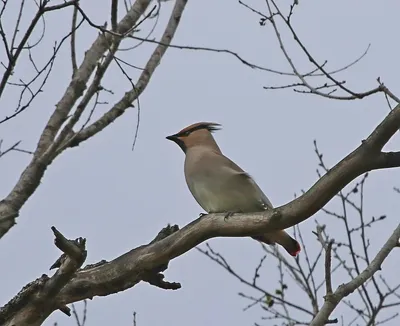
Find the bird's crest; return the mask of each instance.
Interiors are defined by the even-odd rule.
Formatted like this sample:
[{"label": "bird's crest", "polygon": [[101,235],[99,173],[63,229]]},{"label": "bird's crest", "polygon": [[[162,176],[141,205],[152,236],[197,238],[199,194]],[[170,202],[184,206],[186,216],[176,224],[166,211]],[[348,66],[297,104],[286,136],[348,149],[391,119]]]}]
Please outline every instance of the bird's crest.
[{"label": "bird's crest", "polygon": [[199,122],[194,124],[193,124],[183,129],[176,134],[176,136],[186,136],[190,134],[192,132],[198,130],[205,129],[209,131],[209,132],[213,132],[221,129],[221,125],[217,123],[209,122]]}]

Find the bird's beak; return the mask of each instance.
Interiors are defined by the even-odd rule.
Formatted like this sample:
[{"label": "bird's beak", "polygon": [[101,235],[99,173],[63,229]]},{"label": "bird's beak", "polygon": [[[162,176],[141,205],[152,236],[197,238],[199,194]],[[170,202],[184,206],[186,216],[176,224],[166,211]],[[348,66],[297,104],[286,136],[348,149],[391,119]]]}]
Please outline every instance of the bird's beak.
[{"label": "bird's beak", "polygon": [[167,136],[166,139],[171,140],[169,141],[177,142],[178,138],[176,135],[169,135],[171,136]]},{"label": "bird's beak", "polygon": [[167,139],[174,142],[175,143],[182,149],[185,154],[186,152],[186,146],[184,142],[183,140],[182,142],[182,138],[181,140],[175,133],[175,135],[167,136],[166,139]]}]

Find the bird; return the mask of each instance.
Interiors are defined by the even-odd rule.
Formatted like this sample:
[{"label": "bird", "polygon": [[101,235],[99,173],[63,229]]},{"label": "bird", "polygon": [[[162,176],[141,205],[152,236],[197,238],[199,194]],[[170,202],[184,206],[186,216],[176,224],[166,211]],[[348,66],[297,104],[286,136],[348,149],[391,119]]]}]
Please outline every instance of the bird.
[{"label": "bird", "polygon": [[[208,213],[227,213],[226,217],[235,213],[250,213],[273,209],[273,205],[251,176],[222,153],[212,134],[216,131],[221,129],[221,125],[213,122],[197,122],[166,138],[179,146],[185,154],[184,173],[187,185],[191,193],[199,205]],[[295,257],[301,250],[299,243],[282,229],[251,237],[254,239],[270,245],[277,243],[283,247],[289,254]]]}]

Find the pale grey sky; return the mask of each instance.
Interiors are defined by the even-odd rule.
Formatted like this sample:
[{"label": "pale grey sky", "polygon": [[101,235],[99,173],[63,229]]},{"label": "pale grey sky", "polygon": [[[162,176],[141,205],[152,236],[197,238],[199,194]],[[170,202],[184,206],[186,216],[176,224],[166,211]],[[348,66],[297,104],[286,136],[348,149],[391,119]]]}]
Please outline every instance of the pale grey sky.
[{"label": "pale grey sky", "polygon": [[[334,164],[360,143],[389,111],[383,96],[374,96],[362,101],[334,101],[290,91],[266,91],[262,87],[294,82],[294,80],[251,69],[229,55],[206,52],[169,49],[141,99],[141,124],[135,151],[130,151],[136,122],[136,110],[132,109],[103,132],[85,143],[61,155],[47,171],[41,185],[22,210],[17,225],[1,240],[0,253],[1,305],[7,302],[27,283],[44,274],[59,255],[50,228],[53,224],[71,239],[80,236],[87,238],[88,257],[86,263],[93,263],[101,259],[111,260],[124,252],[149,241],[168,223],[184,225],[197,217],[201,210],[188,191],[183,174],[183,152],[164,137],[194,122],[211,120],[224,126],[215,136],[223,152],[253,176],[274,205],[281,205],[292,199],[294,194],[308,188],[317,180],[316,169],[317,164],[312,141],[317,139],[327,164]],[[132,311],[138,312],[138,326],[161,325],[252,325],[256,321],[268,326],[274,323],[260,320],[264,313],[258,308],[241,311],[249,303],[236,294],[248,290],[220,268],[197,252],[193,250],[171,262],[166,274],[167,280],[181,282],[182,290],[166,291],[142,283],[127,291],[89,302],[88,325],[131,325]],[[377,1],[341,1],[300,0],[293,23],[304,43],[319,61],[329,60],[329,68],[336,69],[355,59],[371,44],[371,49],[362,61],[341,75],[340,79],[346,79],[348,86],[360,91],[375,87],[378,75],[397,94],[399,69],[398,15],[400,4],[397,0]],[[256,16],[234,1],[193,0],[188,3],[173,43],[229,49],[262,66],[289,71],[270,27],[260,27]],[[0,137],[9,143],[22,139],[24,148],[33,149],[46,120],[63,92],[71,74],[68,44],[55,64],[55,71],[40,97],[27,112],[11,122],[0,126]],[[379,236],[373,236],[372,253],[376,252],[398,223],[399,195],[392,191],[394,185],[400,186],[399,170],[373,172],[368,183],[366,209],[368,216],[387,214],[390,218],[380,226]],[[262,253],[257,243],[249,239],[217,239],[209,242],[227,257],[245,275],[251,275]],[[30,158],[20,153],[11,153],[0,160],[0,197],[6,196]],[[35,52],[38,61],[42,63],[54,41],[70,28],[70,13],[48,15],[46,22],[47,34],[42,47]],[[108,109],[131,85],[115,67],[106,78],[103,86],[116,92],[99,111]],[[109,0],[85,0],[82,5],[92,19],[99,24],[108,19]],[[124,53],[122,57],[137,65],[142,65],[152,47],[148,46]],[[79,35],[78,44],[80,59],[98,32],[86,27]],[[392,254],[382,268],[388,279],[396,279],[400,258]],[[267,289],[275,289],[276,268],[267,264],[263,271],[263,283]],[[301,70],[309,67],[305,57],[294,47],[288,33],[282,32]],[[73,325],[73,320],[56,311],[44,324]],[[314,216],[301,225],[311,246],[318,246],[310,231],[315,227]],[[13,111],[16,93],[11,92],[2,99],[3,114]],[[158,31],[163,27],[174,2],[164,3]],[[265,2],[252,0],[247,2],[265,12]],[[400,148],[398,134],[390,144],[389,149]],[[331,219],[320,213],[316,215],[322,223],[329,223]],[[19,72],[31,70],[26,60],[21,64]],[[348,279],[333,278],[335,287]],[[339,238],[343,236],[330,229],[331,236]],[[294,301],[299,293],[293,291]]]}]

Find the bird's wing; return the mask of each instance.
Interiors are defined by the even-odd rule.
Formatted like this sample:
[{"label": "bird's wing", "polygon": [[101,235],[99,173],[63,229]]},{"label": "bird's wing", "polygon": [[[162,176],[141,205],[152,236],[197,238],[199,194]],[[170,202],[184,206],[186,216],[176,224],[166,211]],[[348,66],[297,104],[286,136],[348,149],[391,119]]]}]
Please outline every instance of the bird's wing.
[{"label": "bird's wing", "polygon": [[[273,208],[272,204],[268,198],[263,192],[254,180],[248,173],[243,171],[239,171],[236,169],[231,169],[230,174],[231,172],[234,177],[234,178],[243,179],[237,182],[242,185],[249,185],[244,188],[248,188],[242,190],[246,191],[250,191],[254,197],[258,199],[262,204],[263,207],[264,205],[264,209],[269,209]],[[226,167],[229,168],[231,167]]]},{"label": "bird's wing", "polygon": [[[229,164],[224,165],[224,169],[226,169],[226,173],[231,174],[241,180],[231,184],[242,185],[242,191],[251,197],[258,198],[262,205],[264,209],[271,209],[273,208],[272,204],[251,176],[240,168],[239,166],[229,159],[225,158],[229,161]],[[279,230],[277,231],[269,232],[253,237],[255,239],[259,241],[263,242],[267,244],[271,244],[278,243],[283,246],[288,253],[293,256],[297,256],[301,249],[299,243],[283,230]]]},{"label": "bird's wing", "polygon": [[260,188],[252,177],[235,163],[231,160],[225,156],[223,156],[229,163],[227,167],[232,169],[234,173],[238,174],[241,178],[245,178],[251,185],[257,197],[259,197],[263,204],[267,207],[264,209],[273,208],[272,204],[270,201]]},{"label": "bird's wing", "polygon": [[220,153],[212,151],[198,151],[195,156],[191,153],[190,161],[186,157],[185,166],[185,172],[186,180],[190,190],[197,201],[207,212],[255,212],[270,208],[272,208],[272,204],[265,195],[252,178],[231,160]]}]

